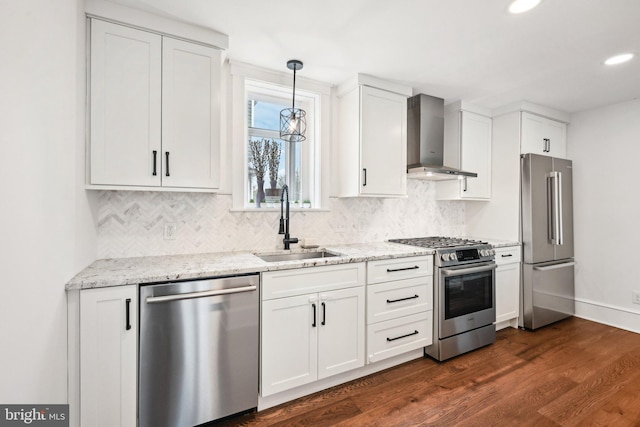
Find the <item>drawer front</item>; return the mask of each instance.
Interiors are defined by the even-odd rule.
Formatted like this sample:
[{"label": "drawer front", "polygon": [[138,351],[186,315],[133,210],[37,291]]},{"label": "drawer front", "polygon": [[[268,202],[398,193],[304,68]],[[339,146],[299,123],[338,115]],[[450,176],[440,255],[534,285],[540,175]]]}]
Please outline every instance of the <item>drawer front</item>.
[{"label": "drawer front", "polygon": [[261,290],[262,300],[268,300],[272,299],[306,294],[347,288],[365,285],[365,263],[349,263],[345,264],[265,272],[261,274]]},{"label": "drawer front", "polygon": [[425,256],[409,257],[371,261],[367,262],[367,282],[371,284],[417,277],[426,276],[431,276],[433,273],[433,255]]},{"label": "drawer front", "polygon": [[504,247],[495,249],[495,260],[497,265],[515,263],[519,263],[521,260],[521,246],[513,246],[511,247]]},{"label": "drawer front", "polygon": [[402,280],[371,285],[367,285],[367,323],[375,323],[422,312],[433,308],[432,276],[427,276]]},{"label": "drawer front", "polygon": [[426,312],[374,324],[367,327],[367,334],[368,338],[367,345],[368,363],[372,363],[427,346],[432,344],[432,333],[433,311],[426,311]]}]

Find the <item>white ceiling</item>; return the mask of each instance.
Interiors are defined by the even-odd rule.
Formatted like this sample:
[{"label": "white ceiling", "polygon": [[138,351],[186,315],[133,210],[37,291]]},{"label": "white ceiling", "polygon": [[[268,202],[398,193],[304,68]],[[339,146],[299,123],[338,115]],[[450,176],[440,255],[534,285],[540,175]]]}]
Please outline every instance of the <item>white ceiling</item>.
[{"label": "white ceiling", "polygon": [[447,103],[460,99],[492,108],[524,100],[572,113],[640,97],[640,57],[616,67],[606,67],[601,63],[610,55],[630,51],[640,53],[640,0],[543,0],[539,7],[523,15],[509,15],[506,10],[511,0],[133,0],[115,0],[116,2],[213,29],[229,36],[228,58],[275,70],[290,72],[285,66],[288,59],[301,59],[305,65],[297,76],[338,84],[360,72],[410,85],[415,91],[445,98]]}]

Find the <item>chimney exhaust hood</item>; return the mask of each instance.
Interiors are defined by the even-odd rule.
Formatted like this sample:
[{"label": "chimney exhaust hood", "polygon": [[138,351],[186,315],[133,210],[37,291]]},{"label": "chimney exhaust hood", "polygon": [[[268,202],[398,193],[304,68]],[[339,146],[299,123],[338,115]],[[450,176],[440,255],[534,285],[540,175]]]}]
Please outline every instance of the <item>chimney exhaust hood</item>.
[{"label": "chimney exhaust hood", "polygon": [[477,173],[468,172],[443,165],[444,145],[444,99],[422,94],[418,94],[408,99],[407,124],[407,166],[408,178],[413,179],[436,180],[446,180],[461,179],[465,177],[477,177]]}]

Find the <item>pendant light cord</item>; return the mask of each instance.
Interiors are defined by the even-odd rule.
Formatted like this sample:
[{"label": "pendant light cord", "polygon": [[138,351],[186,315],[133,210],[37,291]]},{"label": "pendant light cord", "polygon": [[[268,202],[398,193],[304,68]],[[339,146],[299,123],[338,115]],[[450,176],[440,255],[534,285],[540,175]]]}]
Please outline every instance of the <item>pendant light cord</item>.
[{"label": "pendant light cord", "polygon": [[293,90],[292,105],[292,109],[295,109],[295,90],[296,72],[297,66],[294,66],[293,71]]}]

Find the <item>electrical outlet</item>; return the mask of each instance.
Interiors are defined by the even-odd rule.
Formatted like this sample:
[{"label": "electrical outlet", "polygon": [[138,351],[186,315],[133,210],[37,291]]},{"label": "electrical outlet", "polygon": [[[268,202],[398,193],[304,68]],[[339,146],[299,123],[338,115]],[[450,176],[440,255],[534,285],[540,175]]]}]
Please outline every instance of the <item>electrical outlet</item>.
[{"label": "electrical outlet", "polygon": [[175,240],[176,238],[177,228],[177,224],[172,222],[166,222],[164,225],[164,239],[167,240]]},{"label": "electrical outlet", "polygon": [[640,291],[632,291],[632,302],[636,304],[640,304]]}]

